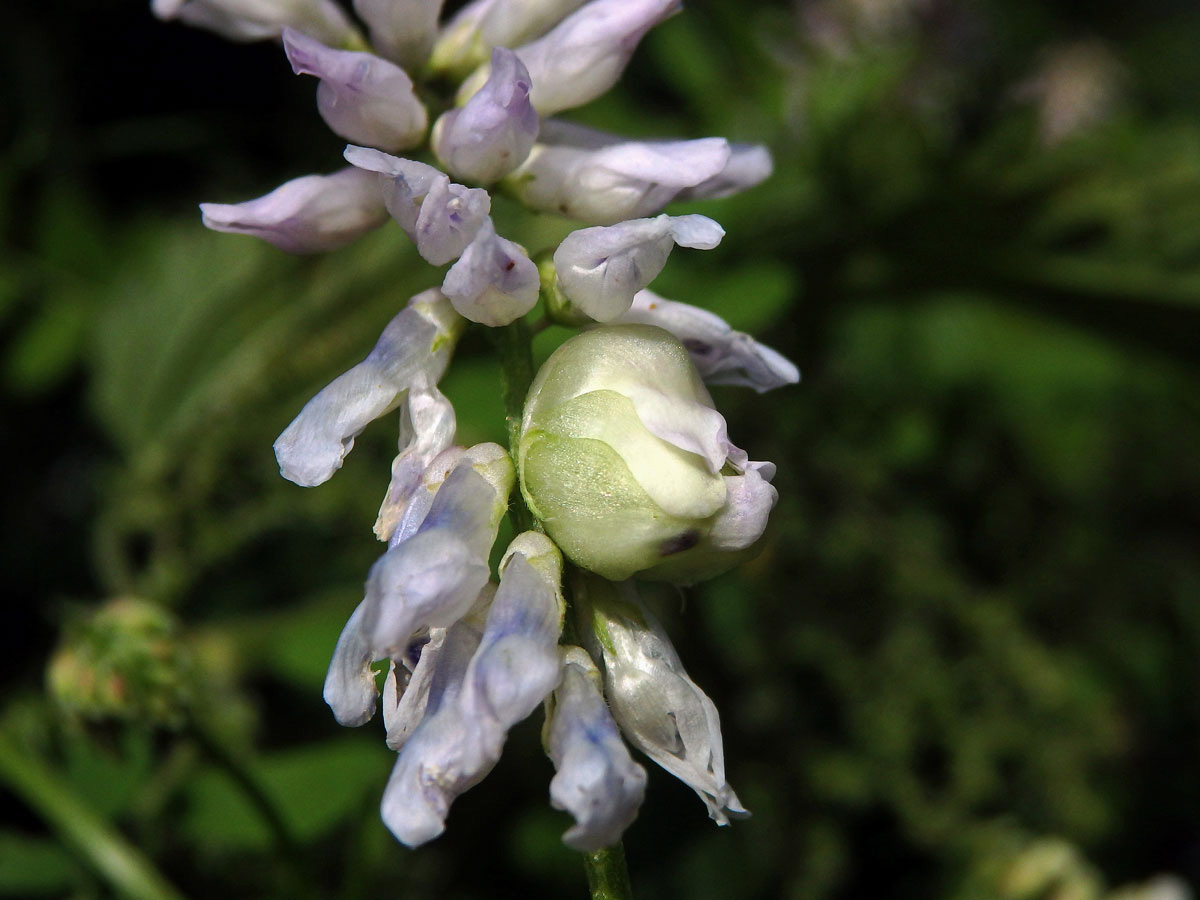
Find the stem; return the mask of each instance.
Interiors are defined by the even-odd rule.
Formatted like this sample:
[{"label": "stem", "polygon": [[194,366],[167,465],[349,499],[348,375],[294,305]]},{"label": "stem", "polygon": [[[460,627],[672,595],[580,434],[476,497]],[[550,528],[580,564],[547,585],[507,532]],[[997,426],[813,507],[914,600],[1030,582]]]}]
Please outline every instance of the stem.
[{"label": "stem", "polygon": [[[523,318],[507,326],[492,330],[501,362],[503,392],[510,451],[514,464],[519,466],[518,447],[524,403],[534,377],[532,350],[532,329]],[[632,892],[623,847],[619,841],[616,845],[582,855],[592,900],[632,900]],[[542,528],[519,491],[509,512],[518,532]],[[568,608],[564,623],[564,637],[570,642],[577,643],[577,637],[573,632],[571,612]],[[568,576],[573,567],[567,562]]]},{"label": "stem", "polygon": [[[519,467],[518,448],[524,404],[535,374],[532,353],[532,336],[529,324],[522,318],[506,326],[491,330],[500,357],[502,378],[502,390],[510,452],[514,465]],[[510,509],[510,515],[518,532],[541,529],[518,489],[516,498]]]},{"label": "stem", "polygon": [[619,842],[612,846],[583,855],[592,900],[632,900],[632,892],[622,844]]},{"label": "stem", "polygon": [[121,895],[136,900],[184,900],[182,896],[147,859],[108,822],[67,787],[65,778],[40,762],[16,748],[7,736],[0,734],[0,777],[29,807],[35,811]]}]

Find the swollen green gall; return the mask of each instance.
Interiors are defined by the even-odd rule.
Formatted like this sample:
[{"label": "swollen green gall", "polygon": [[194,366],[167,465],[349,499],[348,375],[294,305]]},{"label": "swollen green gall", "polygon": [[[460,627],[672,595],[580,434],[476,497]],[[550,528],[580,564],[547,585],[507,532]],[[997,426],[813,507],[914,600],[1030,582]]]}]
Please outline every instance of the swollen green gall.
[{"label": "swollen green gall", "polygon": [[719,573],[754,555],[778,495],[769,482],[776,469],[772,463],[753,462],[728,439],[725,420],[716,410],[684,344],[664,329],[641,324],[595,327],[568,340],[551,355],[534,379],[524,409],[518,455],[520,484],[527,503],[565,555],[581,567],[616,581],[635,576],[692,584]]}]

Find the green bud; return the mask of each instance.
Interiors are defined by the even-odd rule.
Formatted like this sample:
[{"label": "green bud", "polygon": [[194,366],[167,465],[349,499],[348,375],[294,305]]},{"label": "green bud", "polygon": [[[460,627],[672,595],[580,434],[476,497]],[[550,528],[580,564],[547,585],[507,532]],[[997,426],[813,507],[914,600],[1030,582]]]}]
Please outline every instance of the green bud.
[{"label": "green bud", "polygon": [[578,565],[612,580],[640,576],[689,583],[717,574],[753,554],[777,495],[768,482],[775,468],[768,463],[752,463],[727,437],[725,421],[715,408],[684,346],[665,330],[643,324],[597,327],[567,340],[547,361],[535,379],[526,402],[518,453],[521,487],[527,503],[565,555]]}]

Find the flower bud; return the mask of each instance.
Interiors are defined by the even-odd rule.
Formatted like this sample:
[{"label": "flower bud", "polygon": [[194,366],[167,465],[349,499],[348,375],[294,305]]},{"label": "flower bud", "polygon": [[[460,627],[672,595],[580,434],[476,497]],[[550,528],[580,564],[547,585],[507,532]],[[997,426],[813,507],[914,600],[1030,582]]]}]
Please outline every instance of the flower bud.
[{"label": "flower bud", "polygon": [[203,224],[212,230],[259,237],[290,253],[302,254],[324,252],[345,246],[367,232],[381,226],[387,219],[383,182],[373,174],[353,167],[328,175],[307,175],[287,182],[262,197],[236,204],[200,203]]},{"label": "flower bud", "polygon": [[431,140],[432,148],[450,174],[483,184],[491,183],[510,172],[526,158],[540,129],[538,117],[529,100],[530,78],[524,66],[512,51],[497,47],[492,52],[491,74],[483,88],[459,108],[448,111],[436,123]]},{"label": "flower bud", "polygon": [[443,282],[442,290],[459,313],[467,319],[492,327],[507,325],[528,312],[537,302],[540,281],[537,267],[518,244],[497,235],[489,216],[471,242],[448,272]]},{"label": "flower bud", "polygon": [[774,466],[752,462],[728,440],[725,421],[715,409],[685,347],[665,330],[641,325],[597,327],[569,339],[547,360],[535,379],[525,404],[518,454],[521,487],[528,504],[564,553],[580,566],[616,581],[633,575],[689,583],[710,577],[753,555],[777,496],[769,482]]},{"label": "flower bud", "polygon": [[297,74],[312,75],[320,79],[317,94],[318,109],[323,119],[335,133],[353,142],[392,151],[410,147],[420,142],[428,122],[425,108],[415,94],[412,81],[401,68],[370,53],[329,49],[318,41],[293,29],[283,29],[283,42],[288,59]]}]

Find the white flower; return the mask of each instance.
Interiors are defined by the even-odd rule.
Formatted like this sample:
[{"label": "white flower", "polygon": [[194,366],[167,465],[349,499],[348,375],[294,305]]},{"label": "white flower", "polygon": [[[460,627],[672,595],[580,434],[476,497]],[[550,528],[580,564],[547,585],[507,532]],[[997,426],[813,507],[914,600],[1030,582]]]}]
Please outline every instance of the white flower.
[{"label": "white flower", "polygon": [[284,27],[292,27],[312,36],[328,46],[347,46],[361,43],[361,38],[337,3],[327,0],[151,0],[151,10],[158,18],[166,20],[178,19],[190,25],[207,29],[234,41],[250,41],[278,38]]},{"label": "white flower", "polygon": [[492,327],[506,325],[527,313],[537,303],[540,281],[537,268],[519,245],[497,235],[489,217],[444,278],[442,290],[460,314],[466,318]]},{"label": "white flower", "polygon": [[576,597],[590,614],[595,630],[586,636],[593,653],[603,659],[605,690],[613,715],[626,738],[641,751],[692,788],[705,803],[711,816],[719,825],[729,824],[729,817],[748,814],[726,780],[720,722],[715,705],[687,674],[670,640],[638,596],[633,581],[616,585],[589,577],[586,591],[577,592]]},{"label": "white flower", "polygon": [[399,64],[416,71],[425,61],[433,42],[442,5],[442,0],[353,0],[354,11],[368,26],[372,42],[384,55]]}]

